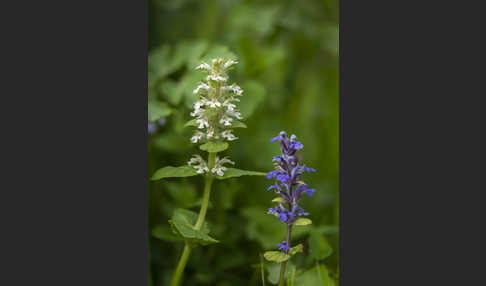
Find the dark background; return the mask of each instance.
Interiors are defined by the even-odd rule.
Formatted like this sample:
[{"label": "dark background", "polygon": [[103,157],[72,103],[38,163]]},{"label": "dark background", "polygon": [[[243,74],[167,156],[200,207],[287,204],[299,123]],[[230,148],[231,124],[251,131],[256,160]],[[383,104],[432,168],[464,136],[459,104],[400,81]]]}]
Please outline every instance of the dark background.
[{"label": "dark background", "polygon": [[[0,198],[2,285],[148,285],[147,183],[147,1],[86,1],[75,4],[59,1],[27,2],[2,2],[2,82],[0,86],[2,97],[2,174]],[[469,2],[414,1],[401,3],[386,1],[340,2],[340,133],[339,171],[340,179],[340,285],[483,285],[484,226],[484,138],[483,83],[481,70],[484,65],[483,10]]]},{"label": "dark background", "polygon": [[[338,1],[193,1],[189,0],[171,1],[149,0],[149,121],[151,121],[149,140],[149,176],[159,167],[184,165],[193,154],[203,154],[189,139],[195,129],[182,127],[192,117],[188,116],[196,97],[192,92],[203,75],[194,68],[204,59],[227,56],[238,59],[239,63],[230,75],[230,82],[235,82],[243,88],[244,93],[239,106],[248,129],[235,129],[237,139],[224,154],[236,162],[236,168],[269,172],[273,167],[271,158],[279,153],[279,144],[267,142],[282,130],[295,134],[305,147],[301,153],[303,162],[308,166],[315,168],[318,172],[302,176],[306,182],[318,192],[312,197],[303,199],[301,204],[309,213],[314,225],[295,229],[292,244],[304,243],[305,253],[292,259],[291,271],[295,265],[297,270],[296,285],[336,285],[339,274],[339,191],[339,50]],[[220,244],[195,248],[185,272],[184,285],[261,285],[260,254],[268,250],[276,250],[276,244],[285,239],[285,225],[266,213],[275,195],[265,190],[272,183],[261,177],[243,177],[214,183],[207,220],[212,224],[211,235],[221,241]],[[152,285],[168,285],[184,244],[173,239],[168,222],[175,208],[185,208],[198,212],[203,187],[201,177],[153,182],[149,184],[150,278]],[[267,282],[277,283],[279,264],[265,262]],[[325,278],[321,282],[315,269],[317,261]]]}]

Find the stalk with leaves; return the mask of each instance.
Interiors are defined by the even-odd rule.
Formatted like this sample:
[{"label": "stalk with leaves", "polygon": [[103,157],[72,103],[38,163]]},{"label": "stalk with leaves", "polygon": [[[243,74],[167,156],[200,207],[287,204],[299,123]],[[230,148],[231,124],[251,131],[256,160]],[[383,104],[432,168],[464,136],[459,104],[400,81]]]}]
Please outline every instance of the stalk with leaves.
[{"label": "stalk with leaves", "polygon": [[265,175],[264,173],[227,167],[227,164],[236,164],[227,157],[221,157],[217,154],[224,151],[229,147],[228,141],[233,141],[238,139],[233,133],[233,128],[246,128],[245,124],[241,122],[242,116],[236,107],[236,103],[240,101],[243,91],[237,84],[228,85],[228,73],[237,62],[232,59],[219,58],[211,60],[210,64],[204,62],[195,68],[207,74],[205,82],[201,82],[193,92],[198,99],[194,104],[194,109],[191,113],[193,119],[186,123],[186,126],[198,127],[190,141],[196,144],[200,144],[199,149],[208,153],[206,161],[201,155],[196,154],[191,157],[186,166],[175,167],[169,166],[157,170],[151,180],[158,180],[173,177],[186,177],[200,175],[204,177],[204,187],[201,207],[198,214],[188,210],[176,209],[172,217],[169,221],[172,230],[185,244],[183,251],[172,278],[171,286],[179,285],[192,249],[198,244],[205,245],[220,242],[209,235],[209,227],[205,220],[210,199],[211,189],[214,179],[220,180],[247,175]]},{"label": "stalk with leaves", "polygon": [[286,239],[277,245],[280,251],[267,251],[263,256],[269,261],[281,263],[281,268],[279,282],[279,286],[284,285],[286,266],[288,259],[295,254],[303,251],[303,246],[301,243],[291,248],[291,236],[293,226],[298,226],[307,225],[312,223],[310,219],[301,217],[310,214],[297,204],[304,193],[312,197],[316,189],[310,189],[306,183],[299,176],[305,172],[315,172],[315,169],[309,168],[304,165],[300,165],[300,157],[297,156],[297,151],[304,147],[302,143],[297,141],[295,134],[289,138],[283,130],[278,136],[271,139],[270,142],[279,141],[281,149],[281,155],[273,157],[275,169],[267,174],[267,179],[275,178],[275,183],[266,190],[272,190],[281,196],[272,200],[279,204],[273,208],[269,208],[268,213],[277,216],[280,221],[285,223],[287,231]]}]

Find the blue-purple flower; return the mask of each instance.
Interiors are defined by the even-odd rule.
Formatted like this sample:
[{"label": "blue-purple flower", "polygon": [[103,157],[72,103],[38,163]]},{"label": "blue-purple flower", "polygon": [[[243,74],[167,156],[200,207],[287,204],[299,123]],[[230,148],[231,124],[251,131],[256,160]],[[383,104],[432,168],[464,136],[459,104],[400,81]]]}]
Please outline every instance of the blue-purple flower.
[{"label": "blue-purple flower", "polygon": [[279,250],[285,253],[288,253],[290,250],[290,248],[286,241],[284,241],[278,244],[277,245]]},{"label": "blue-purple flower", "polygon": [[[282,131],[279,136],[272,138],[270,142],[279,141],[281,148],[282,155],[273,157],[273,161],[276,169],[266,175],[267,179],[275,178],[275,183],[267,188],[282,196],[279,205],[273,208],[269,208],[268,213],[275,215],[281,221],[290,226],[301,216],[309,215],[303,208],[297,205],[303,193],[312,197],[316,189],[312,189],[300,179],[300,175],[307,171],[309,173],[317,171],[316,170],[300,164],[300,159],[296,155],[297,151],[305,146],[300,142],[296,141],[296,136],[294,135],[287,137],[286,132]],[[278,244],[280,250],[286,253],[288,252],[286,243]]]}]

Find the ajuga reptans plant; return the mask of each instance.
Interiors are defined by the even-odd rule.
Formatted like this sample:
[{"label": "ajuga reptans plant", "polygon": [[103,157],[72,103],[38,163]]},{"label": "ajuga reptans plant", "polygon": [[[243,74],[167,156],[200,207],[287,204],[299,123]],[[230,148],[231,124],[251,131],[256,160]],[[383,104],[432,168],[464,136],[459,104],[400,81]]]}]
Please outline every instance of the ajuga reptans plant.
[{"label": "ajuga reptans plant", "polygon": [[277,244],[278,251],[268,251],[264,255],[267,260],[281,263],[281,267],[279,285],[283,285],[286,264],[288,259],[293,255],[302,251],[302,243],[292,248],[290,244],[292,228],[295,225],[306,225],[312,223],[309,219],[301,217],[310,215],[298,204],[303,195],[313,196],[315,190],[310,188],[300,177],[304,172],[314,172],[316,170],[301,164],[297,151],[304,147],[302,143],[297,141],[295,135],[288,137],[286,132],[282,131],[279,136],[272,138],[270,142],[279,141],[282,154],[273,158],[275,169],[267,174],[267,179],[275,179],[275,183],[266,190],[272,190],[280,196],[272,200],[278,204],[275,207],[269,208],[268,213],[276,216],[280,221],[286,225],[287,231],[287,235],[285,240]]},{"label": "ajuga reptans plant", "polygon": [[198,214],[188,210],[177,209],[169,222],[174,233],[185,242],[184,249],[172,278],[171,286],[178,286],[181,279],[192,248],[198,244],[205,245],[219,242],[217,240],[209,236],[209,228],[205,220],[207,210],[209,202],[212,183],[214,179],[224,179],[246,175],[265,175],[265,173],[230,168],[229,165],[236,165],[227,157],[218,156],[218,153],[225,151],[229,146],[228,142],[239,139],[234,134],[234,128],[246,128],[245,124],[239,120],[243,119],[237,108],[237,104],[244,91],[236,84],[228,84],[228,73],[237,63],[234,59],[218,58],[208,63],[204,62],[195,68],[206,74],[204,82],[200,82],[193,92],[197,99],[190,115],[195,118],[186,123],[186,127],[196,127],[196,131],[190,139],[191,143],[200,144],[199,149],[208,153],[207,160],[197,153],[188,160],[187,165],[178,167],[167,166],[156,171],[151,179],[158,180],[171,177],[186,177],[200,175],[204,177],[204,187],[201,207]]}]

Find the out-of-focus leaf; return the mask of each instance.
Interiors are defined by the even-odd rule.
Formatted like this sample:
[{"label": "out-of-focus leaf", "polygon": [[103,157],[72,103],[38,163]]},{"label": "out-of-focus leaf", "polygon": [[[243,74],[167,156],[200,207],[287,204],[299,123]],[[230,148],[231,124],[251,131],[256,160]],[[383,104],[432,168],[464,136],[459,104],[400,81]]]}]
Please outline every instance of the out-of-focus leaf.
[{"label": "out-of-focus leaf", "polygon": [[217,58],[225,58],[230,59],[237,60],[237,56],[232,52],[228,49],[228,47],[221,45],[213,45],[202,58],[201,61],[206,61],[204,62],[210,63],[212,59]]},{"label": "out-of-focus leaf", "polygon": [[190,208],[196,204],[199,196],[198,192],[196,191],[196,187],[195,185],[183,180],[179,180],[171,182],[164,182],[165,189],[166,189],[168,194],[172,197],[177,206],[184,208]]},{"label": "out-of-focus leaf", "polygon": [[224,175],[222,176],[218,176],[214,177],[221,180],[235,177],[246,176],[263,176],[267,174],[262,172],[244,170],[232,168],[228,168],[224,173]]},{"label": "out-of-focus leaf", "polygon": [[176,167],[168,166],[159,169],[155,172],[151,179],[152,180],[159,180],[164,178],[177,177],[186,177],[198,175],[195,169],[189,166],[184,166]]},{"label": "out-of-focus leaf", "polygon": [[172,113],[172,110],[166,103],[153,101],[149,101],[148,106],[148,120],[151,121],[155,121],[161,118],[162,117],[166,117]]},{"label": "out-of-focus leaf", "polygon": [[262,104],[264,99],[266,95],[266,91],[264,86],[260,83],[256,81],[247,81],[241,84],[242,89],[243,88],[244,92],[239,105],[241,113],[242,113],[243,117],[247,118],[251,117],[254,112],[259,105]]},{"label": "out-of-focus leaf", "polygon": [[303,226],[312,224],[312,221],[310,219],[306,218],[299,218],[294,222],[294,226]]},{"label": "out-of-focus leaf", "polygon": [[178,241],[182,240],[183,239],[173,234],[170,227],[165,225],[158,225],[154,227],[151,233],[152,235],[153,236],[157,238],[162,240],[171,242]]},{"label": "out-of-focus leaf", "polygon": [[315,227],[313,231],[316,232],[326,235],[336,234],[339,233],[339,229],[338,226],[317,226],[319,227]]},{"label": "out-of-focus leaf", "polygon": [[318,265],[307,271],[297,276],[295,285],[298,286],[314,285],[317,286],[334,286],[334,281],[329,275],[329,273],[325,265],[319,265]]},{"label": "out-of-focus leaf", "polygon": [[180,102],[182,98],[182,93],[178,93],[177,90],[177,84],[174,80],[170,79],[169,79],[162,82],[159,87],[161,93],[167,98],[168,102],[174,105],[178,105]]},{"label": "out-of-focus leaf", "polygon": [[229,145],[227,142],[213,142],[211,141],[199,146],[200,149],[204,151],[214,153],[221,152],[227,149]]},{"label": "out-of-focus leaf", "polygon": [[266,35],[271,32],[278,18],[279,6],[267,6],[265,7],[253,5],[241,5],[238,9],[234,9],[232,15],[227,19],[232,19],[229,23],[231,31],[248,32],[253,34],[257,33],[257,35],[262,36]]},{"label": "out-of-focus leaf", "polygon": [[[267,277],[268,281],[272,284],[277,284],[279,281],[279,279],[281,264],[275,263],[267,263],[267,269],[268,273]],[[292,269],[295,267],[292,262],[291,260],[287,261],[285,277],[289,277],[291,274]]]},{"label": "out-of-focus leaf", "polygon": [[331,247],[323,235],[314,232],[310,234],[309,243],[309,251],[312,257],[316,259],[316,260],[320,260],[324,259],[328,257],[332,254],[333,251]]},{"label": "out-of-focus leaf", "polygon": [[[172,153],[182,152],[186,151],[192,148],[192,144],[188,138],[177,133],[169,130],[157,135],[153,140],[154,146],[158,149],[162,150],[166,152],[174,152]],[[175,119],[178,116],[174,116]]]}]

